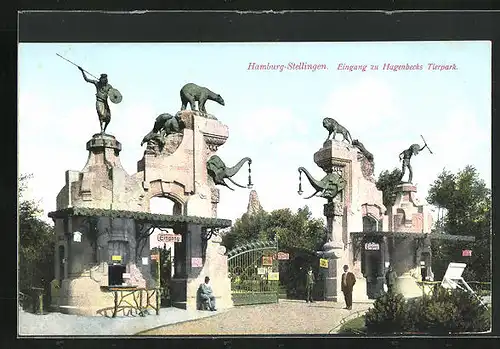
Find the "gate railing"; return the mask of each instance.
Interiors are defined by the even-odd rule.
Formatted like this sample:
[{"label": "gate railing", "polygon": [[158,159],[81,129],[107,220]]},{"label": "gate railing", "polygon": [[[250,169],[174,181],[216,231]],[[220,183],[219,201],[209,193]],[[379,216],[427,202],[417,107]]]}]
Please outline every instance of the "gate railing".
[{"label": "gate railing", "polygon": [[275,279],[272,277],[278,275],[278,262],[275,257],[277,253],[278,249],[277,241],[257,241],[237,247],[227,253],[228,259],[228,269],[231,280],[231,291],[236,305],[276,302],[278,301],[279,276]]}]

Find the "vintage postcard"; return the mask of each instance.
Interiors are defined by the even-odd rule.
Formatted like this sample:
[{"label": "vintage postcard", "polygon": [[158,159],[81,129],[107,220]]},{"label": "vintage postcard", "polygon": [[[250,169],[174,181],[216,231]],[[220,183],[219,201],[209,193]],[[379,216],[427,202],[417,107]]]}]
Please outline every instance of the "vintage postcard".
[{"label": "vintage postcard", "polygon": [[363,335],[448,334],[491,330],[491,43],[486,41],[183,43],[19,43],[19,316],[19,336],[142,336],[284,334]]}]

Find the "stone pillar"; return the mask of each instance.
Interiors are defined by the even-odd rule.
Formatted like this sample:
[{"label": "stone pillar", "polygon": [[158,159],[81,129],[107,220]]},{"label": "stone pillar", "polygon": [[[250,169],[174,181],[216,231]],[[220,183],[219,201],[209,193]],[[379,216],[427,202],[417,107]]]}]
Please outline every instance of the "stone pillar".
[{"label": "stone pillar", "polygon": [[324,214],[327,220],[327,234],[328,240],[323,247],[323,251],[319,251],[318,255],[322,257],[328,259],[328,268],[325,277],[325,285],[324,292],[325,300],[337,302],[340,298],[341,288],[341,278],[343,265],[344,245],[342,241],[342,205],[337,201],[330,201],[324,205]]}]

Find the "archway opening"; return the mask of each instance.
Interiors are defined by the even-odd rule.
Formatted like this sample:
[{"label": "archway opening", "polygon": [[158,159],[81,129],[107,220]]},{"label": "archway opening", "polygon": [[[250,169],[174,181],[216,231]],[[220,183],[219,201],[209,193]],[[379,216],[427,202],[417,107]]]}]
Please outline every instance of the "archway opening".
[{"label": "archway opening", "polygon": [[[162,290],[162,306],[171,306],[170,295],[170,282],[176,271],[175,269],[180,267],[179,263],[175,263],[175,255],[182,257],[182,248],[179,239],[183,238],[179,235],[175,234],[174,230],[170,228],[166,228],[158,229],[154,229],[149,239],[151,254],[159,256],[159,262],[154,263],[151,267],[152,275],[159,279]],[[182,215],[182,204],[166,196],[157,196],[150,199],[150,213],[156,214],[177,215]]]}]

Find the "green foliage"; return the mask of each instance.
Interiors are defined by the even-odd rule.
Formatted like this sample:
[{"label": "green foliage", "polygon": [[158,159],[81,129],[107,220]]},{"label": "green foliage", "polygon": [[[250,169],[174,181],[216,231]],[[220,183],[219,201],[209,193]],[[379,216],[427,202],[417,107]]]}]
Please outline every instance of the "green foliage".
[{"label": "green foliage", "polygon": [[373,308],[369,309],[365,316],[365,323],[368,333],[392,333],[405,331],[407,322],[407,306],[403,295],[392,292],[385,293],[375,300]]},{"label": "green foliage", "polygon": [[42,213],[38,203],[33,200],[26,199],[25,194],[28,187],[28,182],[31,177],[30,175],[21,175],[19,179],[19,246],[18,251],[19,285],[19,289],[23,294],[32,295],[31,287],[42,287],[50,291],[50,283],[54,277],[54,251],[55,247],[54,234],[55,236],[54,227],[43,221],[40,217]]},{"label": "green foliage", "polygon": [[433,294],[429,297],[424,297],[421,301],[421,310],[418,325],[419,328],[428,333],[482,332],[490,329],[490,311],[482,305],[476,296],[458,289],[452,290],[447,290],[441,287],[435,287]]},{"label": "green foliage", "polygon": [[342,325],[337,333],[340,334],[350,334],[355,335],[362,334],[366,334],[365,321],[365,316],[361,316],[348,321]]},{"label": "green foliage", "polygon": [[230,232],[223,236],[223,245],[229,250],[252,241],[268,241],[278,237],[279,250],[290,253],[290,260],[279,264],[280,279],[279,283],[283,284],[289,297],[305,297],[304,293],[305,273],[307,267],[312,266],[317,277],[318,260],[314,252],[319,250],[326,241],[326,232],[322,219],[313,219],[309,208],[305,206],[294,213],[289,209],[278,209],[269,213],[261,210],[251,215],[245,214],[236,221]]},{"label": "green foliage", "polygon": [[277,235],[280,248],[293,247],[314,251],[322,246],[326,240],[325,228],[321,219],[313,219],[309,208],[306,206],[294,213],[289,209],[281,209],[275,210],[269,213],[263,210],[251,215],[245,213],[241,218],[237,219],[230,232],[223,237],[223,244],[229,251],[237,246],[256,240],[273,240]]},{"label": "green foliage", "polygon": [[443,334],[465,332],[483,332],[489,330],[491,314],[489,309],[482,305],[476,296],[458,289],[454,290],[448,290],[438,286],[433,291],[431,295],[405,301],[402,295],[386,293],[375,301],[374,306],[366,313],[365,322],[368,333],[387,334],[410,332],[433,334]]},{"label": "green foliage", "polygon": [[396,186],[401,183],[401,177],[402,173],[400,169],[394,168],[391,173],[387,170],[381,172],[377,181],[376,184],[377,189],[382,191],[383,195],[383,203],[387,208],[393,205],[395,201],[396,197]]},{"label": "green foliage", "polygon": [[[155,247],[151,249],[151,254],[158,254],[160,257],[160,264],[161,262],[160,271],[160,283],[161,301],[163,305],[169,305],[170,295],[170,287],[171,273],[172,263],[171,252],[170,247],[168,250],[165,246],[162,248]],[[155,279],[158,277],[157,263],[151,263],[151,272]]]},{"label": "green foliage", "polygon": [[[427,199],[428,203],[437,206],[442,213],[436,225],[436,230],[456,235],[471,235],[476,238],[475,242],[445,242],[435,239],[432,244],[433,262],[433,268],[436,279],[440,279],[451,261],[468,263],[468,267],[464,272],[464,278],[468,280],[487,281],[491,280],[490,255],[491,229],[491,190],[487,188],[484,181],[480,179],[476,169],[471,166],[467,166],[456,174],[443,170],[430,188]],[[469,249],[473,250],[472,257],[461,257],[461,249]]]}]

